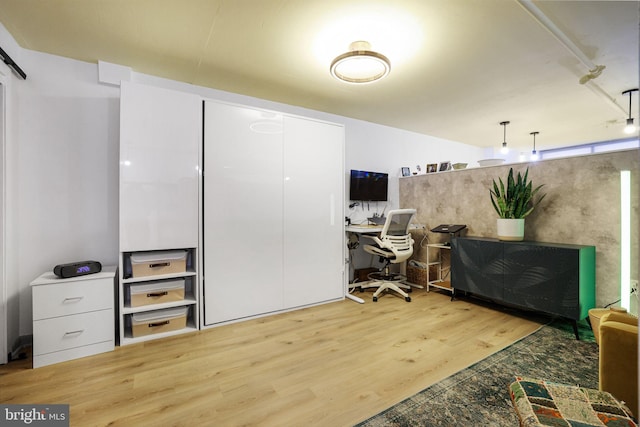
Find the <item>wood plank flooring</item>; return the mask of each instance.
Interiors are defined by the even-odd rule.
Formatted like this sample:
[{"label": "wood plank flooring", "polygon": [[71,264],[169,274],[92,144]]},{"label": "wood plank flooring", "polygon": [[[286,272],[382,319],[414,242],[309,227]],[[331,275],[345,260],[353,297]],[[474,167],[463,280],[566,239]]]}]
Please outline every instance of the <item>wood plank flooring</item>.
[{"label": "wood plank flooring", "polygon": [[70,403],[71,426],[350,426],[369,417],[436,382],[535,331],[546,319],[464,299],[451,301],[448,294],[435,291],[414,290],[410,304],[391,294],[383,295],[376,304],[371,301],[372,290],[362,294],[365,305],[347,300],[205,330],[175,337],[117,348],[112,352],[31,370],[31,358],[0,366],[0,403]]}]

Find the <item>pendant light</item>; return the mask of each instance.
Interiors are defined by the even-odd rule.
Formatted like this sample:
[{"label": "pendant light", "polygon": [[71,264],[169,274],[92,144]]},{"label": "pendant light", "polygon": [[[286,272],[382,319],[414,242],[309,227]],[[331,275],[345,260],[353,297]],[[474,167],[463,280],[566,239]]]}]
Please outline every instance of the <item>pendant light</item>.
[{"label": "pendant light", "polygon": [[501,151],[502,154],[507,154],[509,150],[507,146],[506,137],[506,125],[507,125],[511,122],[509,121],[504,121],[499,123],[504,127],[504,134],[502,146]]},{"label": "pendant light", "polygon": [[531,156],[531,160],[533,161],[537,161],[539,158],[539,157],[536,150],[536,145],[535,139],[536,141],[536,135],[540,133],[537,131],[533,131],[535,132],[531,132],[530,135],[533,135],[533,148]]},{"label": "pendant light", "polygon": [[636,126],[634,125],[634,121],[632,117],[631,118],[632,110],[632,94],[634,91],[638,91],[638,88],[627,90],[621,93],[624,95],[628,94],[629,96],[629,115],[626,121],[626,126],[624,129],[624,133],[628,134],[632,134],[636,132]]}]

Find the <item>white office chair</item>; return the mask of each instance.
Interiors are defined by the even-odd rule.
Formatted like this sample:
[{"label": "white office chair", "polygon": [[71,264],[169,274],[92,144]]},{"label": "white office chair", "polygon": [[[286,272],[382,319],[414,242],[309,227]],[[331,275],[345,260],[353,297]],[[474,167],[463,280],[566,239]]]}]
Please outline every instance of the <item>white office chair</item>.
[{"label": "white office chair", "polygon": [[384,264],[381,270],[368,275],[369,281],[359,285],[359,289],[373,287],[378,287],[373,296],[373,302],[377,301],[379,295],[389,289],[397,292],[403,296],[407,302],[412,301],[410,297],[402,288],[411,290],[410,286],[400,283],[407,278],[399,274],[390,272],[390,264],[400,263],[408,259],[413,253],[413,240],[409,231],[410,221],[416,213],[416,209],[398,209],[389,212],[385,223],[379,236],[366,236],[374,241],[375,245],[365,245],[364,250],[369,253],[380,257]]}]

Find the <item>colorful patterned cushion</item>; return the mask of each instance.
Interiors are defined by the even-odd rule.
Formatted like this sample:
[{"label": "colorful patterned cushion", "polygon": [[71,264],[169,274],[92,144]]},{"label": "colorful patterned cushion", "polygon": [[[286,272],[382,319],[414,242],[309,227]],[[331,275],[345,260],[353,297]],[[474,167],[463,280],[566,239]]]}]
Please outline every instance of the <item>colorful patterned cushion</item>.
[{"label": "colorful patterned cushion", "polygon": [[516,377],[516,381],[510,385],[510,394],[515,409],[519,417],[521,426],[526,427],[542,426],[563,427],[586,427],[595,426],[618,427],[638,427],[631,414],[624,405],[607,392],[539,380],[520,377]]}]

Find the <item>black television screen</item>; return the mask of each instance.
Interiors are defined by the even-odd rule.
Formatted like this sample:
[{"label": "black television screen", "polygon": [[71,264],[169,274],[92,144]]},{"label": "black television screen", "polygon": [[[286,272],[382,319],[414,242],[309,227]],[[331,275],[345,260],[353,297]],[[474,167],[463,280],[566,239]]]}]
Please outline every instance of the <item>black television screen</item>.
[{"label": "black television screen", "polygon": [[386,173],[355,170],[351,170],[350,179],[350,200],[359,201],[387,201],[388,193],[388,174]]}]

